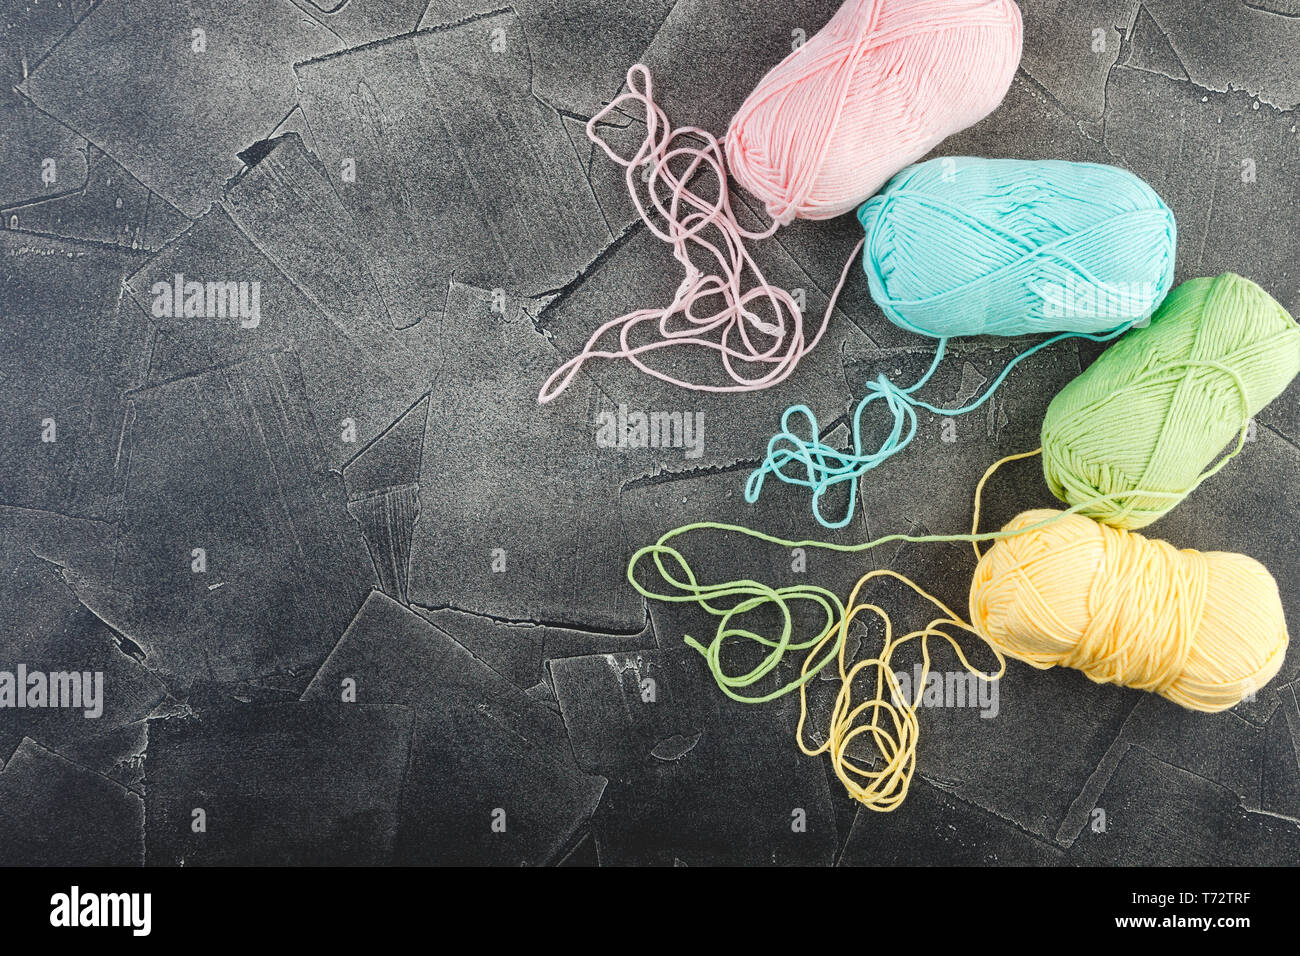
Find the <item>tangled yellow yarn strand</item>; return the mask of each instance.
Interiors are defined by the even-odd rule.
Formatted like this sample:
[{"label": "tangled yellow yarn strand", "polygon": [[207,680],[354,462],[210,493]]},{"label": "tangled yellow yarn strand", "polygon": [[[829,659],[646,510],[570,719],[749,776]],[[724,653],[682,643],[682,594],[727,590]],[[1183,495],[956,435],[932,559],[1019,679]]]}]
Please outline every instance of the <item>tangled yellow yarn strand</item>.
[{"label": "tangled yellow yarn strand", "polygon": [[[798,746],[809,757],[827,753],[838,778],[854,798],[875,811],[890,812],[904,802],[915,767],[919,730],[918,710],[931,668],[930,637],[947,641],[963,667],[980,680],[991,681],[1005,675],[1006,659],[999,645],[907,576],[888,569],[876,569],[859,578],[845,606],[834,592],[811,584],[775,588],[752,579],[702,585],[684,555],[668,543],[678,537],[701,529],[733,533],[784,548],[813,547],[846,554],[863,552],[888,543],[970,543],[981,561],[980,542],[997,542],[1042,530],[1091,506],[1129,496],[1177,499],[1185,492],[1152,492],[1141,489],[1087,498],[1062,511],[1042,512],[1042,519],[997,531],[979,532],[983,493],[989,479],[1005,464],[1038,456],[1042,448],[1006,456],[989,466],[976,484],[970,535],[925,535],[891,534],[860,544],[784,539],[745,527],[717,522],[700,522],[673,529],[634,554],[628,566],[628,580],[644,597],[674,603],[694,603],[719,620],[714,636],[707,646],[687,633],[683,640],[703,656],[718,686],[733,700],[748,703],[765,703],[798,689],[801,706],[796,733]],[[943,613],[923,628],[896,637],[890,614],[877,604],[858,602],[863,587],[880,578],[893,578]],[[807,742],[807,683],[834,660],[838,663],[839,686],[826,740],[818,745]],[[864,612],[878,616],[886,632],[878,655],[848,664],[847,639],[849,626]],[[892,666],[895,651],[914,640],[920,644],[923,670],[909,700],[905,698]],[[768,649],[762,660],[747,672],[727,673],[722,662],[723,645],[737,637]],[[791,651],[806,651],[798,677],[768,693],[741,693],[772,672]],[[981,639],[997,658],[998,670],[989,674],[971,665],[962,644],[946,628],[958,628]],[[775,640],[734,622],[745,614],[775,604],[781,616],[781,632]],[[810,639],[796,640],[792,601],[808,601],[821,611],[823,624]],[[1194,709],[1223,709],[1230,694],[1210,700],[1215,690],[1207,683],[1196,693],[1169,691],[1164,695]],[[637,564],[649,555],[661,579],[677,592],[661,593],[642,585],[635,576]],[[883,765],[868,769],[850,757],[850,744],[866,734],[871,740]],[[1234,448],[1201,476],[1203,481],[1242,450],[1249,422],[1243,425]],[[865,673],[875,676],[874,693],[854,704],[854,688]],[[1057,665],[1023,650],[1012,655],[1042,669]],[[1093,680],[1107,680],[1105,666],[1113,654],[1085,671]],[[1179,633],[1191,633],[1186,621]],[[1129,685],[1153,690],[1141,682]]]},{"label": "tangled yellow yarn strand", "polygon": [[[837,594],[815,585],[801,584],[777,588],[749,578],[705,585],[699,581],[685,556],[669,543],[689,533],[708,531],[737,534],[782,548],[815,548],[845,554],[858,554],[891,543],[949,543],[991,541],[1033,530],[977,532],[981,495],[987,480],[1005,463],[1039,454],[1037,450],[1005,457],[988,468],[978,484],[975,505],[975,525],[970,535],[911,535],[897,532],[864,543],[846,544],[809,539],[785,539],[739,525],[710,521],[690,523],[667,531],[653,544],[644,546],[633,554],[627,567],[627,579],[643,597],[667,603],[694,603],[718,620],[712,640],[706,645],[687,633],[682,640],[704,657],[717,684],[731,699],[747,703],[764,703],[799,689],[835,659],[843,640],[842,629],[837,626],[846,610]],[[739,693],[771,673],[790,651],[808,650],[815,663],[806,660],[798,678],[768,693],[752,694]],[[723,668],[722,649],[729,638],[738,638],[767,648],[762,660],[748,671],[732,675]],[[781,615],[781,631],[775,640],[735,623],[747,613],[774,604]],[[821,610],[825,623],[812,638],[797,640],[794,635],[795,622],[790,602],[807,602]],[[642,583],[636,577],[637,566],[646,558],[651,558],[660,578],[672,590],[658,591]],[[1090,497],[1060,514],[1067,514],[1129,494],[1176,498],[1176,493],[1131,491]],[[839,638],[826,649],[827,640],[838,633]],[[1044,526],[1059,518],[1046,518]],[[675,566],[681,578],[670,567]]]},{"label": "tangled yellow yarn strand", "polygon": [[[801,687],[797,741],[803,753],[813,757],[828,752],[837,777],[853,798],[874,810],[889,812],[903,804],[915,769],[917,747],[920,737],[918,710],[931,668],[929,637],[943,638],[953,649],[963,667],[982,681],[999,680],[1006,672],[1006,659],[999,650],[992,648],[999,665],[997,673],[985,673],[971,664],[960,642],[942,627],[952,625],[979,636],[975,630],[942,602],[904,574],[880,568],[861,577],[850,594],[847,609],[839,621],[837,640],[840,683],[826,741],[816,748],[806,745],[804,729],[808,713],[805,689]],[[945,616],[933,620],[925,627],[895,638],[892,617],[878,604],[859,602],[859,594],[871,581],[882,578],[896,579],[942,611]],[[879,655],[846,666],[847,630],[859,614],[866,612],[876,614],[884,628],[884,641]],[[920,641],[922,672],[910,700],[904,695],[892,665],[894,652],[910,641]],[[878,769],[868,769],[855,762],[848,752],[855,739],[869,734],[883,765]],[[874,695],[854,705],[852,691],[861,673],[874,668]],[[865,714],[870,716],[869,722],[861,721]],[[882,714],[889,720],[882,725]]]}]

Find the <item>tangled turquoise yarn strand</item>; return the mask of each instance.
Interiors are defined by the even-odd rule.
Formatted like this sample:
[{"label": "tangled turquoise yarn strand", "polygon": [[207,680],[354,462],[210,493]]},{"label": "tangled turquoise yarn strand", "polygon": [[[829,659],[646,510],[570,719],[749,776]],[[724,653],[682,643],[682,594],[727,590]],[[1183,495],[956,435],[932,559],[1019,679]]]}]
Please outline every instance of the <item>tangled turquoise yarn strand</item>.
[{"label": "tangled turquoise yarn strand", "polygon": [[[793,405],[782,415],[780,431],[769,440],[763,463],[749,476],[744,495],[749,503],[756,502],[768,474],[811,491],[813,515],[824,528],[842,528],[850,522],[858,501],[857,479],[906,448],[916,436],[918,408],[943,416],[962,416],[983,406],[1020,362],[1055,343],[1076,337],[1104,343],[1151,316],[1172,285],[1177,229],[1172,212],[1150,186],[1123,168],[1086,163],[945,157],[906,168],[857,211],[865,233],[862,263],[873,300],[896,327],[937,339],[937,350],[929,369],[915,383],[901,388],[882,375],[869,383],[852,416],[852,447],[844,452],[823,442],[818,421],[807,405]],[[942,408],[916,397],[942,362],[949,339],[973,335],[1020,335],[1044,333],[1051,336],[1014,358],[976,399],[958,408]],[[879,446],[868,451],[861,436],[864,414],[879,402],[893,420]],[[848,482],[848,506],[839,518],[826,517],[823,498],[834,486]]]},{"label": "tangled turquoise yarn strand", "polygon": [[[808,406],[801,404],[788,407],[782,415],[780,429],[769,441],[764,462],[748,476],[744,494],[747,503],[756,503],[766,478],[770,473],[786,483],[807,488],[812,492],[812,512],[818,523],[829,529],[843,528],[851,521],[856,505],[858,478],[908,447],[917,430],[917,407],[944,417],[956,417],[983,407],[1019,363],[1055,343],[1075,337],[1103,343],[1123,334],[1134,324],[1130,322],[1108,332],[1099,334],[1066,332],[1048,338],[1014,357],[977,399],[959,408],[940,408],[914,396],[928,383],[945,356],[948,339],[940,339],[931,365],[917,381],[903,389],[891,383],[883,373],[873,382],[866,383],[866,393],[855,409],[852,419],[852,451],[842,451],[821,441],[818,419]],[[876,401],[884,401],[894,420],[892,428],[875,452],[865,452],[861,424],[866,410]],[[823,513],[820,500],[832,487],[848,482],[848,499],[843,516],[832,522]],[[800,416],[806,424],[807,439],[795,431],[791,420]]]}]

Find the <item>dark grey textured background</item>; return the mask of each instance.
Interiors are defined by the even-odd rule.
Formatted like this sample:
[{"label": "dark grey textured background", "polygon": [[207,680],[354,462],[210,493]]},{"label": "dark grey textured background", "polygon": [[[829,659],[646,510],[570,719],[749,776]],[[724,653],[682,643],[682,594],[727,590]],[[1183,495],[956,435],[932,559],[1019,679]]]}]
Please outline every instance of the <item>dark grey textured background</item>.
[{"label": "dark grey textured background", "polygon": [[[669,297],[680,276],[624,198],[620,172],[587,143],[582,126],[639,59],[651,66],[670,117],[718,131],[765,71],[834,12],[836,0],[522,0],[502,9],[489,0],[0,0],[0,206],[4,216],[0,338],[0,666],[104,671],[105,714],[0,710],[0,861],[8,863],[428,862],[527,863],[1295,863],[1300,852],[1300,651],[1255,701],[1218,716],[1193,715],[1154,697],[1011,663],[995,720],[968,708],[924,710],[919,774],[907,805],[891,816],[856,810],[821,760],[793,747],[793,701],[748,708],[724,699],[680,636],[709,626],[690,608],[645,606],[623,579],[628,553],[677,523],[711,517],[801,537],[815,532],[802,495],[774,486],[751,508],[740,491],[786,404],[801,399],[833,423],[881,370],[901,381],[924,368],[932,346],[885,323],[856,274],[822,344],[780,388],[741,397],[703,397],[652,383],[620,365],[595,366],[552,406],[534,405],[540,381],[604,319]],[[942,153],[1111,162],[1141,174],[1174,208],[1180,227],[1178,279],[1236,270],[1259,281],[1292,311],[1299,305],[1300,5],[1293,0],[1025,0],[1025,60],[1001,109],[943,145]],[[975,481],[994,457],[1034,447],[1045,404],[1096,352],[1064,343],[1023,364],[986,409],[958,421],[954,444],[928,415],[912,448],[868,478],[859,514],[837,539],[964,528]],[[1260,416],[1247,452],[1151,531],[1184,547],[1243,551],[1267,563],[1297,621],[1300,422],[1294,386]],[[786,228],[759,253],[772,281],[803,290],[815,315],[859,232],[851,218]],[[174,276],[261,283],[262,324],[150,317],[151,284]],[[814,555],[804,577],[842,592],[875,561],[913,572],[961,608],[972,564],[967,548],[930,546],[851,560]],[[596,415],[618,406],[703,413],[704,455],[598,448]],[[969,397],[1027,343],[969,339],[942,368],[927,396],[945,404]],[[702,574],[793,582],[789,555],[702,538],[692,551]],[[1052,502],[1033,463],[1006,471],[990,497],[989,522]],[[835,684],[821,681],[813,703],[823,716]],[[882,592],[904,621],[922,609]],[[638,687],[653,676],[658,699],[643,704]],[[192,549],[206,549],[207,572],[191,571]],[[40,442],[45,418],[57,421],[57,442]]]}]

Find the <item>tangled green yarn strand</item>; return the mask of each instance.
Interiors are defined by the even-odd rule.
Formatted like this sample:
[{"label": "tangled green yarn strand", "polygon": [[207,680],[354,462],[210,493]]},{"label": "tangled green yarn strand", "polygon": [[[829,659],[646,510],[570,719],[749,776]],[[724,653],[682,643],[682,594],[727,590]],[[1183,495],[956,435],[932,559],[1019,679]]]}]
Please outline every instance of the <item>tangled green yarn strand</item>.
[{"label": "tangled green yarn strand", "polygon": [[[719,620],[713,639],[707,645],[685,633],[682,640],[703,656],[715,682],[726,695],[739,702],[755,704],[769,702],[801,688],[837,658],[846,634],[842,630],[818,660],[803,669],[799,676],[769,692],[753,695],[739,693],[736,689],[750,687],[777,668],[788,652],[813,648],[824,642],[845,614],[844,604],[835,593],[815,585],[791,585],[779,589],[752,579],[739,579],[712,585],[701,584],[683,553],[668,543],[681,536],[700,531],[731,533],[784,549],[815,548],[842,554],[858,554],[889,543],[986,543],[1029,533],[1099,504],[1137,496],[1178,501],[1187,493],[1136,489],[1109,494],[1099,494],[1080,501],[1042,521],[1018,529],[968,533],[916,535],[895,532],[866,542],[847,544],[811,539],[786,539],[740,525],[711,521],[692,522],[665,532],[655,543],[641,548],[628,560],[627,579],[644,598],[673,603],[694,603]],[[769,653],[754,667],[741,674],[727,674],[721,660],[722,647],[728,638],[741,638],[769,648]],[[730,624],[732,618],[774,603],[782,615],[781,635],[775,639]],[[793,639],[794,620],[789,604],[803,599],[821,608],[827,622],[813,637],[801,641]],[[662,580],[677,593],[659,593],[636,579],[637,565],[650,555]],[[1243,449],[1249,422],[1244,422],[1234,448],[1201,475],[1198,484],[1217,472]],[[996,463],[985,473],[985,479],[1004,462],[1031,456],[1037,452],[1011,456]],[[665,556],[675,562],[684,577],[676,577],[665,564]],[[714,602],[735,597],[744,599],[728,607],[716,606]]]},{"label": "tangled green yarn strand", "polygon": [[[737,693],[733,688],[745,688],[759,681],[779,665],[788,651],[801,650],[821,644],[844,613],[843,604],[832,591],[812,585],[798,585],[776,588],[751,579],[731,581],[716,585],[700,585],[688,561],[680,552],[664,543],[678,534],[710,526],[763,538],[768,537],[743,527],[703,522],[681,527],[667,533],[655,544],[641,548],[630,559],[627,572],[629,582],[643,597],[674,603],[695,603],[711,615],[720,618],[714,638],[707,646],[685,633],[684,642],[704,657],[716,683],[732,699],[747,703],[766,703],[796,689],[817,675],[838,653],[843,636],[836,640],[825,656],[797,679],[769,693],[755,696]],[[771,649],[761,662],[749,671],[736,675],[726,673],[720,659],[722,644],[730,637],[744,638]],[[730,627],[732,618],[769,604],[776,604],[782,615],[781,636],[775,640],[744,628]],[[826,624],[813,638],[803,641],[792,640],[794,621],[788,602],[805,599],[819,606],[825,615]],[[675,594],[658,593],[642,585],[635,577],[635,567],[645,555],[652,555],[661,578],[681,593]],[[672,575],[663,562],[665,555],[675,560],[687,580],[680,580]],[[711,601],[738,596],[746,598],[730,607],[716,607]]]}]

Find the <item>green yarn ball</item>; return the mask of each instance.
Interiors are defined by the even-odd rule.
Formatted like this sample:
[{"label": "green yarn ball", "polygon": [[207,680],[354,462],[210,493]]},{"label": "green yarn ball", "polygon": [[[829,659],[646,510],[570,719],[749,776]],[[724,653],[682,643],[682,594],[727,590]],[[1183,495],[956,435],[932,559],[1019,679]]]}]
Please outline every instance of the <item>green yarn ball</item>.
[{"label": "green yarn ball", "polygon": [[1128,332],[1058,394],[1048,407],[1042,430],[1043,474],[1054,495],[1071,506],[1090,502],[1079,512],[1124,530],[1144,527],[1164,515],[1228,459],[1210,465],[1234,437],[1241,434],[1248,420],[1278,396],[1300,371],[1300,325],[1258,284],[1230,272],[1218,277],[1187,280],[1170,293],[1147,325]]}]

